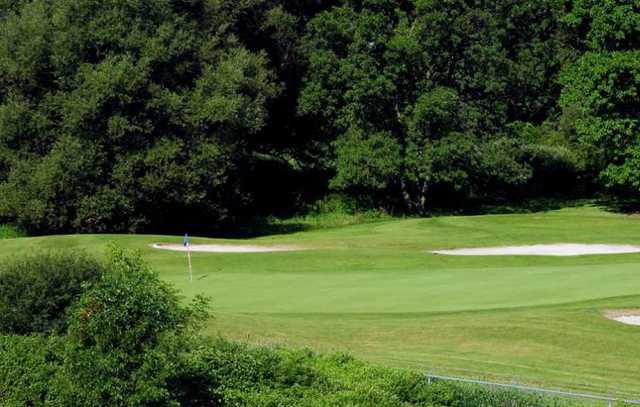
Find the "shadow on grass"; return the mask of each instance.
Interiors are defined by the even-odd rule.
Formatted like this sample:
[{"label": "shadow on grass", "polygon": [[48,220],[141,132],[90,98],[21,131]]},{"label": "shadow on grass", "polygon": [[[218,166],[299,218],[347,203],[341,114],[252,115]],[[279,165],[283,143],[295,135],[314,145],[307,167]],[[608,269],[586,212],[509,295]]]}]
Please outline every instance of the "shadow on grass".
[{"label": "shadow on grass", "polygon": [[232,228],[226,228],[217,233],[216,237],[231,239],[244,239],[267,236],[289,234],[306,231],[314,228],[311,225],[300,222],[288,222],[265,218],[253,219],[253,221],[245,221],[236,225]]},{"label": "shadow on grass", "polygon": [[595,202],[595,204],[601,207],[606,211],[616,213],[630,215],[636,214],[640,214],[640,201],[633,199],[603,199]]},{"label": "shadow on grass", "polygon": [[572,208],[590,205],[596,205],[595,199],[562,199],[550,198],[548,199],[537,199],[517,201],[499,201],[488,204],[480,204],[472,206],[467,206],[462,208],[442,209],[431,210],[426,216],[432,217],[441,216],[476,216],[502,214],[524,214],[545,212],[567,208]]},{"label": "shadow on grass", "polygon": [[411,214],[403,213],[392,215],[382,215],[378,212],[350,214],[311,214],[287,219],[265,218],[249,218],[237,223],[232,227],[219,231],[215,237],[234,239],[241,239],[288,234],[312,230],[335,228],[382,221],[408,219],[424,217],[453,216],[476,216],[498,214],[521,214],[536,213],[592,205],[607,207],[604,200],[599,201],[592,199],[536,199],[532,200],[496,202],[489,204],[470,206],[461,208],[435,209],[423,214]]}]

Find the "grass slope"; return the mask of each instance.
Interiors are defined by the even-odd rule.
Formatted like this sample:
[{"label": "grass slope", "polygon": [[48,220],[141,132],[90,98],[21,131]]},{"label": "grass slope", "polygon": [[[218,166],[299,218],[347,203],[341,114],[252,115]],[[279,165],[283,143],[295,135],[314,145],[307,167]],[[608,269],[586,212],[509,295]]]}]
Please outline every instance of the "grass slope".
[{"label": "grass slope", "polygon": [[[109,240],[142,249],[150,263],[188,296],[201,293],[212,297],[215,316],[208,328],[208,332],[255,343],[309,346],[323,351],[346,350],[366,360],[387,365],[443,373],[640,398],[640,329],[604,319],[601,311],[610,308],[640,307],[640,254],[602,255],[563,258],[553,257],[455,257],[427,254],[430,249],[563,242],[640,244],[640,218],[606,212],[595,207],[588,206],[528,214],[443,217],[423,219],[395,220],[251,239],[252,244],[296,244],[314,249],[300,252],[239,254],[194,253],[194,283],[188,284],[185,253],[155,251],[147,246],[154,242],[181,242],[181,237],[116,235],[108,236],[64,236],[2,240],[0,244],[0,258],[38,248],[79,247],[98,254]],[[194,239],[193,243],[224,242],[211,239]]]}]

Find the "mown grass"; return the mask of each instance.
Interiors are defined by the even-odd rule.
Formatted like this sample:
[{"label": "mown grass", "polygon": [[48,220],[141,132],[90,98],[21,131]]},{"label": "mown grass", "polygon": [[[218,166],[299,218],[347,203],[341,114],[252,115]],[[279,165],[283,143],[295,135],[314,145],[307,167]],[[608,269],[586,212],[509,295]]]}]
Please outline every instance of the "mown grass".
[{"label": "mown grass", "polygon": [[[617,323],[602,317],[603,309],[640,307],[640,254],[600,255],[573,257],[459,257],[431,255],[428,250],[446,248],[563,242],[640,244],[640,217],[610,213],[592,205],[521,214],[470,216],[450,216],[403,220],[387,219],[344,227],[322,228],[251,239],[252,244],[296,244],[309,250],[281,253],[231,254],[193,253],[194,281],[189,283],[184,253],[156,251],[147,246],[154,242],[181,242],[181,237],[118,235],[63,236],[7,240],[0,244],[0,257],[41,248],[80,247],[98,254],[109,240],[143,250],[148,261],[188,297],[199,293],[211,296],[215,315],[207,329],[208,333],[254,343],[312,347],[324,351],[348,351],[363,359],[390,366],[527,384],[640,398],[640,328]],[[244,242],[239,240],[196,239],[192,242]]]}]

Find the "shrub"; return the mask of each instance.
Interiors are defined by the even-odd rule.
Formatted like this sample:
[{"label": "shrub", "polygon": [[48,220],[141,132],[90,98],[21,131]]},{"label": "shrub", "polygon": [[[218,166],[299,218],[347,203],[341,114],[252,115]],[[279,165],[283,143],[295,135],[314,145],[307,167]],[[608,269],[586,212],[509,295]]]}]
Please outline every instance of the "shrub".
[{"label": "shrub", "polygon": [[5,239],[21,237],[24,235],[18,229],[9,225],[0,225],[0,239]]},{"label": "shrub", "polygon": [[570,401],[548,398],[542,396],[514,391],[507,391],[479,386],[437,381],[429,384],[424,376],[416,372],[379,367],[364,363],[344,354],[318,355],[306,350],[255,348],[218,339],[192,354],[192,366],[199,366],[199,376],[215,396],[217,405],[252,406],[375,406],[397,407],[420,406],[454,407],[473,406],[545,407],[581,405]]},{"label": "shrub", "polygon": [[87,406],[106,405],[120,406],[165,405],[175,405],[170,383],[175,381],[176,372],[184,371],[184,354],[197,343],[197,333],[201,322],[206,318],[205,301],[199,298],[189,307],[182,306],[174,289],[160,279],[141,259],[140,254],[112,246],[106,266],[107,270],[82,296],[69,313],[69,327],[67,333],[62,365],[51,386],[50,397],[59,405]]},{"label": "shrub", "polygon": [[83,253],[64,251],[33,254],[0,264],[0,333],[11,334],[19,334],[59,332],[66,326],[65,313],[67,309],[82,293],[84,283],[94,281],[103,273],[103,265]]},{"label": "shrub", "polygon": [[59,349],[62,341],[59,337],[23,336],[0,336],[0,386],[0,405],[5,407],[32,406],[42,405],[47,397],[49,382],[55,374],[59,362],[56,357],[56,353]]}]

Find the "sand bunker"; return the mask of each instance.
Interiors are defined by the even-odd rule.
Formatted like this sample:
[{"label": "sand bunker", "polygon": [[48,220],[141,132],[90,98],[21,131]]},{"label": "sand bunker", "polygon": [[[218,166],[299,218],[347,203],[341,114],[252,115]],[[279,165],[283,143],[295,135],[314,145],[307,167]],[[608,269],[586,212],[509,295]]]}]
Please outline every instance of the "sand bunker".
[{"label": "sand bunker", "polygon": [[574,256],[600,254],[640,253],[640,246],[624,245],[594,244],[536,244],[538,245],[518,246],[488,247],[484,248],[469,248],[431,251],[435,254],[469,256],[513,256],[517,255],[538,256]]},{"label": "sand bunker", "polygon": [[606,312],[605,311],[605,316],[610,319],[626,324],[631,325],[636,325],[640,326],[640,310],[611,310]]},{"label": "sand bunker", "polygon": [[[252,253],[275,252],[296,251],[305,249],[299,247],[279,245],[275,246],[241,245],[230,244],[204,244],[200,245],[191,245],[191,252],[198,252],[223,253]],[[171,244],[157,243],[152,245],[153,248],[163,250],[180,251],[184,252],[188,249],[181,244]]]}]

